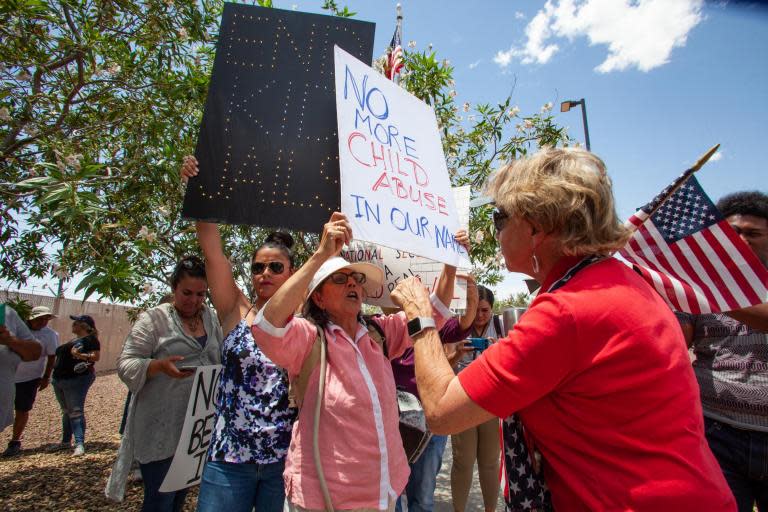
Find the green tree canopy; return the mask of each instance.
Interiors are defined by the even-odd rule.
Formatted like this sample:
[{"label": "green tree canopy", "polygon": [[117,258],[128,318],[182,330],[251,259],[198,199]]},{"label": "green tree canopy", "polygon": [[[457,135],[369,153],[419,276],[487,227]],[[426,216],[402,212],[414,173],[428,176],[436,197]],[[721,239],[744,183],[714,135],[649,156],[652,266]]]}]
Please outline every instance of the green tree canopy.
[{"label": "green tree canopy", "polygon": [[[182,156],[193,150],[205,100],[223,2],[219,0],[180,1],[166,0],[115,1],[111,0],[6,0],[0,10],[0,191],[0,277],[22,285],[29,276],[70,278],[77,273],[85,276],[78,288],[112,299],[137,303],[155,301],[162,290],[152,285],[165,281],[175,261],[184,254],[198,252],[192,225],[179,219],[183,190],[177,175]],[[564,130],[553,125],[550,107],[524,118],[508,97],[496,105],[456,106],[452,66],[431,50],[407,49],[401,85],[435,108],[453,185],[471,184],[476,195],[498,163],[516,158],[541,145],[568,141]],[[471,254],[481,281],[492,285],[501,278],[488,206],[474,210],[469,227],[475,244]],[[265,236],[264,229],[226,225],[221,232],[241,283],[247,284],[249,255]],[[311,252],[315,236],[295,232],[300,260]],[[327,0],[322,7],[341,17],[356,14]],[[271,8],[272,1],[258,3]]]}]

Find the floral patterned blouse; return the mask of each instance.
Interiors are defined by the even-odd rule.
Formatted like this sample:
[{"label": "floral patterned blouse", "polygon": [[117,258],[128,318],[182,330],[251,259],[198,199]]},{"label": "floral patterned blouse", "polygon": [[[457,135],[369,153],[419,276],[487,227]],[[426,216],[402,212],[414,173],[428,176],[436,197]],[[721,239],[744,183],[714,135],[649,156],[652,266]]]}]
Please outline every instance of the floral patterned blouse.
[{"label": "floral patterned blouse", "polygon": [[250,463],[265,464],[277,462],[285,457],[291,440],[292,425],[297,411],[289,407],[287,374],[264,355],[255,342],[249,325],[243,318],[222,342],[222,371],[219,383],[215,423],[210,445],[209,460],[236,463]]}]

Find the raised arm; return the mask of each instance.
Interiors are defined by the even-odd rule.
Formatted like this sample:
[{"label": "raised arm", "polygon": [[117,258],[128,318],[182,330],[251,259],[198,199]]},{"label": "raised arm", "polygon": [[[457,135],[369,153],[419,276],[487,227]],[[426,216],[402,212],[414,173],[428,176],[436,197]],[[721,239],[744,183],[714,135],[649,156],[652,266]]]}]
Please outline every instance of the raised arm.
[{"label": "raised arm", "polygon": [[284,327],[288,322],[291,316],[304,300],[310,281],[322,264],[330,258],[339,254],[343,246],[352,239],[352,231],[346,216],[339,212],[334,212],[329,220],[324,226],[320,242],[318,248],[302,267],[298,270],[277,290],[264,307],[264,318],[272,325],[279,328]]},{"label": "raised arm", "polygon": [[[246,297],[237,286],[232,272],[231,263],[223,251],[221,238],[218,225],[214,223],[196,221],[196,228],[198,241],[205,258],[206,274],[213,304],[217,312],[221,323],[229,325],[240,320],[240,302],[248,302]],[[194,156],[188,155],[184,157],[180,173],[182,179],[185,183],[199,173],[198,163]]]},{"label": "raised arm", "polygon": [[[440,301],[445,305],[449,307],[452,301],[454,293],[454,284],[456,276],[456,267],[451,265],[445,264],[435,287],[435,294]],[[466,230],[460,229],[454,236],[455,240],[469,253],[469,238]]]},{"label": "raised arm", "polygon": [[468,330],[472,325],[476,316],[479,299],[478,291],[476,282],[473,276],[470,275],[466,276],[467,284],[467,297],[465,313],[459,317],[459,324],[462,331]]}]

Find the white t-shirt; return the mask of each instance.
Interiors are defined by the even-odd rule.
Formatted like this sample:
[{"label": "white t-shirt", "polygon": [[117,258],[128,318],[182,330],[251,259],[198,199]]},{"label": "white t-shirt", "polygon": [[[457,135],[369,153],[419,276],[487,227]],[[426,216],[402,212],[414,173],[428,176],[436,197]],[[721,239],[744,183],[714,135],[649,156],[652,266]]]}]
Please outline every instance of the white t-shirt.
[{"label": "white t-shirt", "polygon": [[41,356],[37,361],[22,362],[18,365],[15,376],[15,382],[17,383],[30,381],[41,377],[45,371],[47,356],[53,356],[59,344],[59,337],[56,331],[46,326],[41,329],[36,331],[32,330],[31,332],[35,339],[39,341],[43,346]]},{"label": "white t-shirt", "polygon": [[[13,423],[15,390],[15,373],[18,365],[21,360],[20,356],[5,345],[0,345],[0,432],[9,425]],[[6,305],[5,320],[5,325],[14,337],[25,340],[34,339],[33,335],[25,323],[23,322],[14,309]]]}]

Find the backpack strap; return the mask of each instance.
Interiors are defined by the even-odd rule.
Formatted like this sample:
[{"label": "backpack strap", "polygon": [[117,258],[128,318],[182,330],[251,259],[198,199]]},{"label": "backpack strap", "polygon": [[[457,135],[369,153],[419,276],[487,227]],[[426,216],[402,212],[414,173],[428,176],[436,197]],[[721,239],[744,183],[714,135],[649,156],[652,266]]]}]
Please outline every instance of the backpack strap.
[{"label": "backpack strap", "polygon": [[388,355],[388,351],[386,343],[386,337],[382,328],[375,320],[373,316],[364,316],[363,319],[367,328],[369,335],[381,349],[386,359],[389,359]]},{"label": "backpack strap", "polygon": [[316,325],[317,335],[309,354],[305,359],[298,375],[289,381],[289,406],[300,409],[302,407],[308,385],[310,376],[315,368],[320,364],[321,356],[325,354],[322,350],[322,345],[326,343],[324,329]]},{"label": "backpack strap", "polygon": [[493,315],[494,328],[495,328],[497,336],[501,338],[502,337],[506,336],[507,333],[503,332],[499,315]]}]

